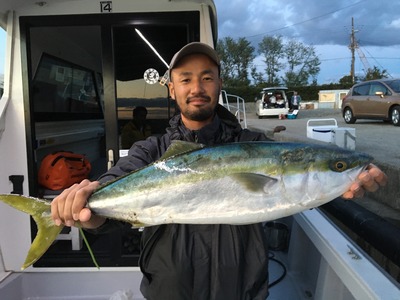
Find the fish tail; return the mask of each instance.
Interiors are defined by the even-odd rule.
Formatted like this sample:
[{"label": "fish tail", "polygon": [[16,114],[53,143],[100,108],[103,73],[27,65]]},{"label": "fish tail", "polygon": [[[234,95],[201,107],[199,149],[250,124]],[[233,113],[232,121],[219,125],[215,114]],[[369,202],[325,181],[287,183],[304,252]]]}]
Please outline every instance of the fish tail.
[{"label": "fish tail", "polygon": [[48,201],[36,198],[13,194],[0,194],[0,201],[5,203],[16,209],[31,215],[37,225],[38,231],[36,236],[29,250],[25,261],[21,269],[25,269],[34,263],[44,254],[54,241],[64,226],[56,226],[51,217],[51,213],[50,202]]}]

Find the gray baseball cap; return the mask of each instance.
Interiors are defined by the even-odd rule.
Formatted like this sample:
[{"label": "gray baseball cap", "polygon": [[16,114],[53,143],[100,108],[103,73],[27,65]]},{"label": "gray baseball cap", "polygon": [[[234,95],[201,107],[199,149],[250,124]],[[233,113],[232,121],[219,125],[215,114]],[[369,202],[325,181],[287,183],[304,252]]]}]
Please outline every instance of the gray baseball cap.
[{"label": "gray baseball cap", "polygon": [[182,58],[188,55],[197,53],[206,55],[215,62],[218,67],[220,67],[220,60],[217,53],[213,48],[208,45],[204,43],[198,42],[193,42],[186,45],[174,55],[170,63],[169,68],[169,73],[171,73],[171,71],[178,63]]}]

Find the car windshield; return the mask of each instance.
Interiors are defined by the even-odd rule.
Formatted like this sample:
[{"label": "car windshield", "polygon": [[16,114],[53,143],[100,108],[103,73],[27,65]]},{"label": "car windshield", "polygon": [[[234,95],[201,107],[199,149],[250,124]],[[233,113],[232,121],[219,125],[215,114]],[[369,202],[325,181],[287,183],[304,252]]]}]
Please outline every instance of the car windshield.
[{"label": "car windshield", "polygon": [[395,80],[387,82],[387,84],[394,92],[399,93],[400,93],[400,80]]}]

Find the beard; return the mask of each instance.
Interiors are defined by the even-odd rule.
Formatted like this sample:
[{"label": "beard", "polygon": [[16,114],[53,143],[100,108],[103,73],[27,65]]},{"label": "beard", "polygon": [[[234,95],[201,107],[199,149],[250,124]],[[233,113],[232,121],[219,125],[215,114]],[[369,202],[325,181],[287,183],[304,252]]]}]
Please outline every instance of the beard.
[{"label": "beard", "polygon": [[177,105],[180,111],[185,118],[195,121],[204,121],[209,119],[214,116],[216,104],[214,105],[209,104],[212,103],[211,98],[208,96],[196,96],[196,98],[201,98],[207,101],[209,105],[208,105],[197,107],[190,106],[191,98],[187,98],[185,102],[187,106],[182,107],[178,104],[177,100]]}]

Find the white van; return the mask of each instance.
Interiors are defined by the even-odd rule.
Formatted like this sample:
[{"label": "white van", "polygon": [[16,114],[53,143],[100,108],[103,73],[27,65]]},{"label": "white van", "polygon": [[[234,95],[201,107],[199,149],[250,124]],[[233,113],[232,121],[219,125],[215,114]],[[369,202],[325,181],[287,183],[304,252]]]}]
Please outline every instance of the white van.
[{"label": "white van", "polygon": [[287,87],[270,87],[266,88],[263,88],[260,94],[259,98],[257,98],[255,103],[256,109],[256,113],[259,118],[274,116],[287,115],[289,111],[289,102],[286,94],[288,89]]}]

